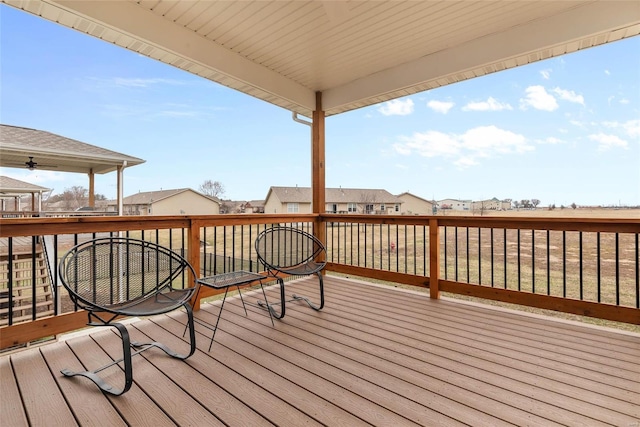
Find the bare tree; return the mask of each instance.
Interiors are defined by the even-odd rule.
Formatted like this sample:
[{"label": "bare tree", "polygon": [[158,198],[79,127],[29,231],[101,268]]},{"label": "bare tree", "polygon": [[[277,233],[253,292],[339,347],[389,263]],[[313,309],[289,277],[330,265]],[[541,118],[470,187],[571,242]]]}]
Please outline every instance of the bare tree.
[{"label": "bare tree", "polygon": [[484,200],[479,202],[475,202],[473,205],[473,215],[477,215],[478,213],[481,217],[482,216],[484,215],[487,209],[487,207]]},{"label": "bare tree", "polygon": [[64,202],[64,208],[67,210],[74,210],[87,204],[88,196],[88,190],[81,186],[74,186],[70,188],[66,188],[64,192],[62,193],[61,198]]},{"label": "bare tree", "polygon": [[206,195],[213,197],[220,198],[225,192],[223,184],[218,181],[205,180],[203,184],[199,188],[200,192]]},{"label": "bare tree", "polygon": [[540,202],[540,200],[536,199],[531,199],[531,204],[532,204],[535,209]]},{"label": "bare tree", "polygon": [[374,213],[375,211],[376,194],[369,192],[365,193],[363,192],[360,197],[358,204],[358,209],[360,213]]}]

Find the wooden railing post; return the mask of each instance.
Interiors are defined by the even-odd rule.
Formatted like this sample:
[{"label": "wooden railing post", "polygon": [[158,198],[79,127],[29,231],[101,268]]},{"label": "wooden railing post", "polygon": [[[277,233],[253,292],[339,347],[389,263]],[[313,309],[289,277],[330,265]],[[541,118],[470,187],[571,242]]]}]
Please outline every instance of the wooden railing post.
[{"label": "wooden railing post", "polygon": [[[188,260],[198,276],[200,275],[200,221],[191,220],[189,221],[188,236]],[[196,294],[192,303],[193,310],[196,311],[200,309],[200,300]],[[189,279],[190,283],[195,283],[196,277],[190,277]]]},{"label": "wooden railing post", "polygon": [[429,220],[429,241],[430,263],[430,274],[429,279],[430,297],[437,300],[440,296],[439,283],[440,261],[440,250],[439,227],[438,220],[435,218]]}]

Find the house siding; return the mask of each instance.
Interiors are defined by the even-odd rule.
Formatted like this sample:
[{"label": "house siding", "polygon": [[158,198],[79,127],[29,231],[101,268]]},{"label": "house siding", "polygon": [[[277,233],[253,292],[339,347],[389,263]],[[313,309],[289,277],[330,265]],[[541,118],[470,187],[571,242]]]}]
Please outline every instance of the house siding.
[{"label": "house siding", "polygon": [[156,202],[152,202],[150,215],[206,215],[219,214],[219,204],[197,193],[190,191],[186,191]]},{"label": "house siding", "polygon": [[433,215],[433,203],[420,198],[414,195],[407,193],[398,196],[402,201],[402,214],[409,215]]}]

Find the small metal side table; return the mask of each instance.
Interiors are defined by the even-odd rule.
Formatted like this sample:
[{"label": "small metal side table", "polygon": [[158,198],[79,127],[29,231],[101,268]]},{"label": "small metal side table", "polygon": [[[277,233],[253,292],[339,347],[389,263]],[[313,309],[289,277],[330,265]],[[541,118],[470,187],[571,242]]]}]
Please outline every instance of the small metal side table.
[{"label": "small metal side table", "polygon": [[[257,273],[240,270],[197,279],[197,281],[200,285],[216,289],[225,289],[225,291],[215,325],[213,326],[203,321],[197,320],[197,322],[213,331],[209,348],[210,352],[213,343],[228,292],[230,287],[236,286],[246,315],[247,315],[246,306],[240,290],[240,286],[253,282],[258,281],[262,290],[263,296],[266,304],[267,300],[262,281],[268,277]],[[268,310],[272,325],[274,325],[273,318],[270,310]],[[258,306],[263,307],[259,302]]]}]

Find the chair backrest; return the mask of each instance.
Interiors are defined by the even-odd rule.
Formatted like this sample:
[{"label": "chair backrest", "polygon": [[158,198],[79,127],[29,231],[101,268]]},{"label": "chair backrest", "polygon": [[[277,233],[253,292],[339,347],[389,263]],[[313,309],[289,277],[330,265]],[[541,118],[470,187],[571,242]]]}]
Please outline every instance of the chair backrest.
[{"label": "chair backrest", "polygon": [[192,267],[183,257],[169,249],[154,243],[132,238],[107,237],[90,240],[75,246],[66,253],[59,262],[58,270],[62,284],[68,291],[72,300],[81,307],[89,309],[106,308],[151,295],[189,287],[189,280],[194,280],[196,276]]},{"label": "chair backrest", "polygon": [[317,258],[325,259],[326,253],[324,245],[313,235],[297,228],[276,226],[265,230],[258,235],[255,242],[255,248],[259,260],[269,268],[278,269],[292,267],[314,261]]}]

